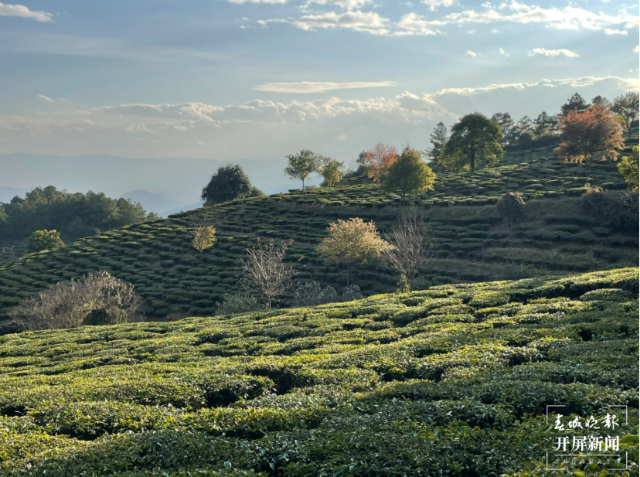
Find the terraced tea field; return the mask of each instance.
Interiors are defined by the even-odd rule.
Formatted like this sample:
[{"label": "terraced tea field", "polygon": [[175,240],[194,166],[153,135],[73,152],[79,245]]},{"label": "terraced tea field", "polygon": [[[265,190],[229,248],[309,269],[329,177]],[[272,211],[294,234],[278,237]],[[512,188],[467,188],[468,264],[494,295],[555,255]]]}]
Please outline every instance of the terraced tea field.
[{"label": "terraced tea field", "polygon": [[[212,315],[223,293],[234,293],[238,288],[239,260],[248,246],[256,245],[256,239],[294,240],[287,257],[297,269],[300,281],[312,279],[337,288],[344,286],[346,277],[340,269],[326,266],[314,249],[325,235],[328,224],[339,218],[361,217],[375,222],[382,232],[388,231],[393,225],[403,200],[396,194],[384,194],[376,184],[360,181],[345,181],[334,187],[241,200],[172,216],[168,219],[134,225],[80,240],[64,248],[38,253],[0,265],[0,331],[7,322],[6,312],[24,297],[34,294],[53,283],[103,269],[133,284],[144,299],[144,312],[154,319]],[[585,167],[558,162],[551,148],[509,152],[500,166],[472,174],[454,174],[439,170],[435,190],[417,198],[427,211],[434,237],[434,257],[419,284],[422,288],[432,285],[465,281],[493,280],[634,266],[638,264],[638,238],[636,233],[628,234],[613,231],[581,212],[579,205],[586,181],[612,190],[626,187],[614,163],[596,163],[589,177],[584,177]],[[368,295],[394,291],[397,279],[384,264],[355,268],[353,281]],[[500,219],[493,205],[501,194],[510,190],[521,190],[525,199],[527,219],[511,227]],[[191,247],[193,217],[207,217],[218,229],[218,242],[201,256]]]},{"label": "terraced tea field", "polygon": [[[565,420],[593,415],[599,418],[618,409],[619,428],[602,432],[619,436],[621,453],[627,453],[627,472],[613,472],[626,462],[612,459],[607,473],[574,465],[572,475],[638,475],[638,268],[629,268],[554,279],[526,279],[516,281],[438,286],[410,293],[373,296],[356,302],[210,318],[191,318],[169,323],[144,323],[31,332],[0,337],[0,475],[15,476],[220,476],[517,476],[569,475],[544,471],[546,452],[553,453],[559,432],[545,420],[546,406],[561,404]],[[592,436],[595,430],[577,428],[572,435]],[[622,409],[609,406],[628,406],[628,423]]]}]

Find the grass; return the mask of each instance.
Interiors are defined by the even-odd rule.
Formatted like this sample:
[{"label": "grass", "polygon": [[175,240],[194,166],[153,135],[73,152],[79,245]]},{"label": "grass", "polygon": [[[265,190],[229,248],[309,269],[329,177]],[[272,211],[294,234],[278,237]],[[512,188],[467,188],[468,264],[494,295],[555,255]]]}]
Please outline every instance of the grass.
[{"label": "grass", "polygon": [[[558,431],[544,421],[547,404],[565,404],[562,415],[603,418],[612,405],[628,405],[628,425],[619,412],[621,450],[628,453],[629,471],[615,475],[637,475],[638,451],[638,434],[638,268],[627,268],[558,278],[443,285],[411,293],[372,296],[355,302],[209,318],[194,317],[170,323],[141,323],[0,336],[0,476],[170,475],[353,476],[537,476],[562,475],[544,471],[545,452],[553,453]],[[576,464],[573,475],[610,475]],[[591,431],[577,430],[574,434],[587,436]]]},{"label": "grass", "polygon": [[[0,264],[0,333],[10,331],[6,313],[24,297],[35,294],[53,283],[103,269],[132,284],[144,300],[143,312],[153,319],[172,319],[192,315],[212,315],[223,294],[237,292],[240,270],[239,259],[257,240],[294,241],[287,258],[297,270],[299,281],[315,280],[326,286],[343,287],[347,278],[341,270],[324,264],[314,249],[325,235],[328,224],[340,218],[360,217],[374,221],[382,232],[389,232],[403,203],[398,195],[385,193],[375,184],[355,178],[332,187],[234,201],[209,208],[173,215],[169,219],[130,226],[82,239],[64,248],[42,252]],[[434,168],[439,176],[434,190],[415,199],[424,207],[431,222],[435,243],[433,260],[418,283],[418,287],[465,281],[481,281],[539,276],[551,273],[562,274],[638,265],[638,234],[626,234],[608,229],[580,211],[579,202],[586,182],[614,190],[626,187],[613,162],[593,164],[590,177],[584,177],[586,167],[559,161],[550,147],[508,152],[499,166],[469,174],[455,174]],[[398,279],[384,263],[354,269],[353,280],[368,295],[392,292]],[[499,196],[509,190],[519,190],[527,202],[525,220],[512,226],[499,219],[494,204]],[[218,232],[218,242],[201,256],[191,246],[193,217],[206,217],[214,223]],[[286,306],[289,300],[285,297],[279,306]]]}]

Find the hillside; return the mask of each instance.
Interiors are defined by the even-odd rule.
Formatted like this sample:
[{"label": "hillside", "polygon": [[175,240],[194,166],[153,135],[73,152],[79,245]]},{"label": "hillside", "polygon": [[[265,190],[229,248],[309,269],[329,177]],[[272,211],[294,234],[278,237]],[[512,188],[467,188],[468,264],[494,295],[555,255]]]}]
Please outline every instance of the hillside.
[{"label": "hillside", "polygon": [[[238,286],[239,262],[247,247],[256,244],[256,239],[295,240],[287,255],[302,281],[312,279],[339,288],[345,284],[344,273],[338,268],[325,266],[314,250],[325,234],[327,225],[339,218],[359,217],[374,221],[381,231],[388,231],[394,223],[403,200],[395,194],[385,194],[375,183],[351,180],[332,187],[234,201],[209,208],[174,215],[167,219],[129,226],[80,240],[64,248],[39,253],[0,265],[0,323],[7,323],[6,312],[23,298],[39,291],[53,283],[103,269],[133,284],[144,299],[144,312],[155,319],[212,315],[223,294],[236,292]],[[434,189],[416,200],[426,208],[435,240],[433,259],[419,283],[420,287],[456,282],[508,279],[606,269],[623,266],[638,266],[638,235],[608,229],[580,209],[580,199],[586,182],[609,189],[623,189],[625,185],[613,162],[598,163],[593,166],[590,177],[584,177],[586,167],[559,161],[551,148],[508,152],[499,166],[469,174],[456,174],[437,169],[438,179]],[[395,291],[397,279],[384,264],[354,269],[354,282],[368,295]],[[525,198],[527,219],[511,227],[498,217],[494,204],[499,196],[509,190],[520,190]],[[213,222],[218,232],[218,242],[201,257],[191,246],[193,219],[204,216]]]},{"label": "hillside", "polygon": [[[617,412],[619,428],[602,432],[622,437],[638,433],[638,268],[629,268],[568,277],[440,286],[412,293],[373,296],[356,302],[210,318],[192,318],[170,323],[144,323],[31,332],[0,337],[0,474],[11,476],[127,475],[132,476],[240,475],[287,476],[440,476],[557,475],[543,472],[546,451],[553,455],[557,431],[545,423],[546,405],[567,404],[561,414],[602,417],[616,405],[629,405],[627,425],[623,409]],[[631,437],[621,440],[621,452],[628,452],[628,475],[637,475],[638,447]],[[574,430],[573,435],[588,435],[592,430]],[[572,475],[605,475],[598,472]]]}]

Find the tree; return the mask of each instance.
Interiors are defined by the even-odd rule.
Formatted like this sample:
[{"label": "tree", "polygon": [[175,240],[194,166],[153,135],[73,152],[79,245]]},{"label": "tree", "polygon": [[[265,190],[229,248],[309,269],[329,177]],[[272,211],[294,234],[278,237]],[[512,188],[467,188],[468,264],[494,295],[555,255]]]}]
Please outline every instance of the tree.
[{"label": "tree", "polygon": [[204,205],[207,206],[249,196],[251,192],[252,188],[249,178],[240,165],[234,164],[227,164],[229,165],[219,167],[217,171],[211,178],[208,184],[203,188],[201,196],[204,201]]},{"label": "tree", "polygon": [[400,276],[400,282],[407,281],[403,291],[410,291],[417,274],[428,262],[432,240],[429,228],[420,210],[415,205],[402,210],[395,226],[387,239],[392,246],[385,251],[385,255],[390,265]]},{"label": "tree", "polygon": [[600,95],[598,95],[592,99],[592,103],[593,105],[597,104],[601,104],[608,109],[611,109],[611,103],[604,97]]},{"label": "tree", "polygon": [[559,123],[557,116],[552,116],[543,111],[538,116],[534,121],[534,127],[533,131],[536,136],[541,136],[549,134],[553,134],[557,132],[558,127]]},{"label": "tree", "polygon": [[445,146],[441,155],[440,162],[451,169],[458,171],[469,169],[474,172],[477,165],[481,164],[490,166],[498,162],[503,157],[503,150],[499,142],[503,135],[498,124],[479,113],[473,113],[465,116],[452,127],[451,137]]},{"label": "tree", "polygon": [[203,226],[195,227],[194,234],[192,244],[193,247],[200,252],[202,262],[202,255],[204,250],[209,248],[213,246],[216,240],[215,232],[216,233],[214,226],[213,225]]},{"label": "tree", "polygon": [[491,117],[491,121],[496,122],[499,126],[503,134],[503,136],[500,142],[503,147],[514,142],[514,138],[513,134],[515,125],[514,121],[509,113],[505,112],[506,113],[496,113]]},{"label": "tree", "polygon": [[339,219],[328,227],[328,237],[324,238],[318,246],[317,251],[327,262],[345,266],[347,274],[347,287],[350,282],[350,267],[356,264],[364,264],[378,258],[390,245],[380,237],[373,221],[366,223],[361,218],[352,218],[347,221]]},{"label": "tree", "polygon": [[404,199],[409,195],[433,189],[436,176],[429,166],[421,160],[422,152],[412,149],[405,149],[399,159],[384,170],[381,176],[382,189],[390,193],[400,188]]},{"label": "tree", "polygon": [[365,163],[368,165],[368,174],[374,181],[379,183],[383,171],[396,161],[398,157],[396,150],[393,146],[384,145],[383,143],[377,143],[372,149],[361,154]]},{"label": "tree", "polygon": [[614,98],[613,106],[611,106],[611,111],[621,116],[625,121],[628,131],[628,139],[630,139],[631,129],[631,123],[638,118],[640,93],[634,92],[629,92],[623,95]]},{"label": "tree", "polygon": [[283,294],[293,285],[292,277],[296,274],[292,267],[283,263],[284,257],[288,246],[292,245],[292,240],[288,244],[282,243],[280,247],[276,246],[272,240],[269,244],[262,244],[258,238],[258,246],[247,250],[247,255],[246,259],[241,259],[244,274],[243,283],[247,289],[254,290],[262,295],[266,300],[266,305],[267,309],[271,309],[271,304],[273,299]]},{"label": "tree", "polygon": [[340,181],[345,170],[345,163],[331,158],[322,158],[320,172],[324,179],[323,186],[332,186],[336,184]]},{"label": "tree", "polygon": [[100,271],[93,274],[87,275],[82,281],[74,280],[56,283],[34,297],[25,298],[16,308],[10,311],[10,316],[27,329],[59,329],[68,328],[84,325],[107,325],[141,320],[138,309],[142,300],[133,292],[133,285],[122,282],[105,271]]},{"label": "tree", "polygon": [[623,157],[620,164],[617,165],[618,169],[633,192],[638,192],[639,188],[639,146],[637,145],[632,148],[632,155]]},{"label": "tree", "polygon": [[304,190],[304,183],[312,173],[317,171],[321,157],[309,150],[301,150],[300,152],[294,155],[286,156],[290,164],[285,169],[285,173],[289,176],[291,180],[302,180],[302,190]]},{"label": "tree", "polygon": [[448,139],[448,131],[446,127],[443,122],[438,122],[433,131],[430,135],[430,141],[432,145],[431,149],[426,151],[427,156],[433,161],[437,161],[442,149],[446,143]]},{"label": "tree", "polygon": [[596,104],[589,110],[583,112],[571,111],[565,116],[560,117],[560,129],[564,140],[556,150],[560,158],[570,162],[586,163],[588,174],[590,171],[590,166],[593,158],[597,157],[603,160],[611,159],[615,161],[619,154],[617,150],[624,147],[621,126],[615,122],[611,112],[600,104]]},{"label": "tree", "polygon": [[29,241],[25,253],[31,253],[45,250],[49,250],[65,246],[65,245],[61,238],[59,233],[55,230],[39,230],[33,232],[29,237]]},{"label": "tree", "polygon": [[510,221],[511,223],[523,216],[525,203],[519,193],[508,192],[499,198],[496,204],[496,207],[500,216]]},{"label": "tree", "polygon": [[579,93],[575,93],[567,102],[561,106],[562,115],[565,116],[572,111],[582,112],[587,110],[590,106]]}]

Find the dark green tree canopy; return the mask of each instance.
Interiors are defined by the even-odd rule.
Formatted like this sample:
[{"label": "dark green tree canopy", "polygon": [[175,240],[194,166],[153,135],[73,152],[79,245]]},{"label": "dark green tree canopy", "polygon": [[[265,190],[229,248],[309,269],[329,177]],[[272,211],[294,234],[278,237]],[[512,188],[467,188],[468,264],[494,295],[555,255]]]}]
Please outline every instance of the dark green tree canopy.
[{"label": "dark green tree canopy", "polygon": [[491,118],[492,121],[496,122],[499,126],[503,134],[503,136],[500,142],[502,146],[513,143],[514,141],[514,135],[513,137],[515,123],[509,112],[504,113],[495,113]]},{"label": "dark green tree canopy", "polygon": [[552,134],[557,132],[559,124],[559,119],[555,116],[549,115],[544,111],[538,115],[538,116],[534,121],[534,131],[537,136],[541,136],[547,134]]},{"label": "dark green tree canopy", "polygon": [[453,126],[451,137],[443,149],[439,162],[449,168],[457,171],[468,170],[474,172],[477,166],[491,166],[498,162],[503,156],[503,150],[499,141],[504,137],[498,124],[479,113],[473,113],[462,117],[460,121]]},{"label": "dark green tree canopy", "polygon": [[562,115],[567,115],[571,111],[576,111],[580,112],[584,111],[590,107],[590,104],[585,101],[579,93],[575,93],[567,102],[561,106]]},{"label": "dark green tree canopy", "polygon": [[443,122],[438,122],[433,131],[430,135],[430,141],[432,145],[431,149],[427,150],[426,153],[431,160],[436,161],[448,139],[448,131],[446,127]]},{"label": "dark green tree canopy", "polygon": [[217,171],[212,177],[206,187],[203,188],[201,197],[204,201],[204,205],[207,206],[244,197],[260,195],[260,191],[251,185],[249,178],[240,165],[234,164],[227,164],[229,165],[219,167]]},{"label": "dark green tree canopy", "polygon": [[44,188],[38,187],[25,194],[25,199],[15,196],[10,203],[0,205],[4,212],[0,212],[0,237],[18,237],[25,236],[36,230],[54,229],[60,232],[66,238],[73,239],[94,234],[98,231],[115,228],[158,218],[154,213],[148,214],[142,205],[129,199],[112,199],[101,193],[90,191],[86,193],[71,193],[65,190],[61,191],[50,185]]}]

